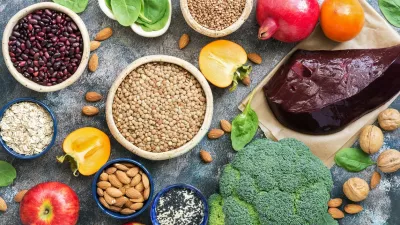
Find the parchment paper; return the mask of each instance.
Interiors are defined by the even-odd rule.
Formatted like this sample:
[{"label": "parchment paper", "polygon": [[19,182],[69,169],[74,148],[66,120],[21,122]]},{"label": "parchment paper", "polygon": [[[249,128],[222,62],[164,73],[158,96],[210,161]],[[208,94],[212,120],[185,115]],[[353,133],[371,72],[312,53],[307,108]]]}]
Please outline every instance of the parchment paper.
[{"label": "parchment paper", "polygon": [[[252,107],[258,115],[260,122],[260,127],[264,132],[267,137],[277,140],[284,138],[295,138],[303,142],[310,148],[312,152],[324,162],[326,166],[331,167],[334,163],[333,159],[336,152],[345,147],[349,147],[354,144],[358,137],[360,129],[367,124],[371,124],[376,120],[379,113],[385,109],[398,97],[400,93],[384,105],[362,117],[349,125],[343,130],[337,133],[329,135],[309,135],[296,132],[287,128],[280,124],[274,116],[267,103],[262,88],[276,72],[281,65],[287,60],[294,51],[298,49],[313,50],[324,50],[357,49],[380,48],[388,47],[400,44],[400,37],[396,31],[364,0],[359,0],[365,12],[365,26],[359,35],[353,40],[343,43],[334,42],[325,37],[319,25],[317,27],[312,35],[297,45],[266,77],[256,88],[256,92],[252,102]],[[239,107],[242,111],[248,98],[248,96]]]}]

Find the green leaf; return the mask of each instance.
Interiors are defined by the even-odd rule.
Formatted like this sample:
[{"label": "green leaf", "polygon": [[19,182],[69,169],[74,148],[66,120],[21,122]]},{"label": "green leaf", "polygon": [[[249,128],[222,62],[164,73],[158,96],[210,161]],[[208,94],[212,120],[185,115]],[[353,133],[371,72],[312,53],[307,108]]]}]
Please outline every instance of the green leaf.
[{"label": "green leaf", "polygon": [[345,148],[336,153],[336,154],[334,159],[337,165],[344,168],[345,169],[350,172],[359,172],[365,169],[370,166],[376,164],[370,158],[368,154],[367,154],[361,150],[356,148]]},{"label": "green leaf", "polygon": [[73,157],[67,154],[65,155],[56,157],[56,158],[59,163],[63,163],[66,159],[70,164],[71,171],[72,171],[74,176],[77,177],[79,176],[79,170],[77,162]]},{"label": "green leaf", "polygon": [[16,171],[14,167],[10,164],[4,161],[0,161],[0,187],[4,187],[10,185],[16,177]]},{"label": "green leaf", "polygon": [[252,67],[250,65],[238,67],[237,71],[235,71],[233,78],[233,82],[232,86],[229,90],[232,92],[236,90],[238,85],[238,81],[241,80],[242,80],[250,74],[252,70]]},{"label": "green leaf", "polygon": [[257,131],[259,123],[258,117],[255,111],[251,107],[251,102],[255,93],[255,89],[251,94],[245,109],[245,110],[234,119],[232,123],[231,139],[233,148],[234,150],[238,151],[244,148],[254,137]]},{"label": "green leaf", "polygon": [[105,3],[107,7],[111,10],[112,10],[111,4],[111,0],[105,0]]},{"label": "green leaf", "polygon": [[170,6],[168,0],[143,0],[143,9],[141,14],[136,22],[137,24],[141,25],[142,29],[147,32],[160,30],[165,27],[169,19],[170,13]]},{"label": "green leaf", "polygon": [[141,4],[141,0],[112,0],[111,3],[111,7],[114,15],[119,23],[123,26],[129,26],[136,22],[139,17],[140,12],[142,3]]},{"label": "green leaf", "polygon": [[400,0],[378,0],[380,9],[385,17],[393,26],[400,27]]},{"label": "green leaf", "polygon": [[88,4],[88,0],[52,0],[56,3],[66,7],[70,9],[76,13],[80,13],[84,11],[86,8]]}]

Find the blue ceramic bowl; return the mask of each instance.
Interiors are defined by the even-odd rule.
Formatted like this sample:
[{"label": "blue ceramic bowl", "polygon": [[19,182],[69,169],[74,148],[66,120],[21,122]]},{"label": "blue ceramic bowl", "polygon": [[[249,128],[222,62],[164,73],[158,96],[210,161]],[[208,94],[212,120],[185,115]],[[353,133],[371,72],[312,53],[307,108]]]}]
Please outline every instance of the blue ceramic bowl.
[{"label": "blue ceramic bowl", "polygon": [[164,194],[173,189],[188,189],[193,191],[200,199],[203,203],[204,207],[204,215],[202,223],[198,225],[207,225],[208,221],[209,212],[207,200],[203,194],[196,187],[186,184],[175,184],[162,189],[156,196],[152,204],[150,213],[151,221],[153,225],[160,225],[157,219],[157,215],[156,208],[158,203],[160,199]]},{"label": "blue ceramic bowl", "polygon": [[36,103],[47,111],[51,117],[53,121],[53,136],[51,141],[49,144],[41,153],[33,155],[26,155],[20,154],[11,149],[0,136],[0,142],[2,146],[8,153],[17,158],[26,160],[29,159],[34,159],[39,157],[43,155],[48,151],[49,151],[54,144],[56,139],[57,133],[57,121],[55,115],[51,109],[48,106],[41,102],[35,99],[31,98],[19,98],[14,100],[7,103],[0,111],[0,121],[3,116],[6,110],[14,104],[22,102],[29,102]]},{"label": "blue ceramic bowl", "polygon": [[[96,203],[103,212],[108,215],[114,218],[119,219],[130,219],[134,218],[138,216],[146,210],[151,203],[152,198],[154,190],[154,184],[153,179],[151,175],[147,169],[141,164],[138,162],[131,159],[125,158],[119,158],[121,159],[116,159],[108,162],[96,173],[92,183],[92,194],[94,199]],[[135,213],[129,215],[125,215],[118,213],[112,211],[106,208],[100,203],[99,198],[97,194],[97,183],[102,172],[109,167],[115,163],[129,163],[133,164],[137,166],[146,174],[149,179],[150,183],[150,190],[149,199],[145,201],[143,206],[140,210],[135,212]]]}]

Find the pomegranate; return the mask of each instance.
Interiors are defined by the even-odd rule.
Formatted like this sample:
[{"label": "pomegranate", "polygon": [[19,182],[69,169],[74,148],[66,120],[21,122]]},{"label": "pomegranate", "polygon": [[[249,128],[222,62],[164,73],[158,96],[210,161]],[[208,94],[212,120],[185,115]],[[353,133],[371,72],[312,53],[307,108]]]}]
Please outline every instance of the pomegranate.
[{"label": "pomegranate", "polygon": [[258,35],[258,38],[262,40],[266,40],[272,37],[283,42],[297,42],[306,38],[311,34],[317,23],[320,11],[319,5],[317,0],[258,0],[257,7],[257,20],[260,27]]}]

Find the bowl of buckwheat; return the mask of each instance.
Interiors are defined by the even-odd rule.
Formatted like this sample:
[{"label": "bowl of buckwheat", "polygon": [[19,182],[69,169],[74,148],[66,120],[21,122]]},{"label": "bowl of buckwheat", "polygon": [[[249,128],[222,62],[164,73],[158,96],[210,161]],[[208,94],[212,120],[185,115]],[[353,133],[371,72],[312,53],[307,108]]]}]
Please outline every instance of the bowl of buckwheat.
[{"label": "bowl of buckwheat", "polygon": [[106,117],[108,126],[115,139],[128,150],[141,157],[152,160],[164,160],[174,158],[186,153],[196,146],[209,130],[211,123],[213,111],[213,98],[210,86],[199,70],[188,62],[175,57],[163,55],[154,55],[140,58],[131,64],[117,77],[108,94],[106,105]]},{"label": "bowl of buckwheat", "polygon": [[18,159],[33,159],[41,156],[51,149],[55,142],[57,131],[57,122],[54,114],[48,106],[37,100],[30,98],[18,98],[6,104],[0,111],[0,143],[7,152]]},{"label": "bowl of buckwheat", "polygon": [[253,0],[180,0],[181,11],[188,25],[198,32],[209,37],[216,38],[226,36],[238,30],[247,19],[252,11],[253,5]]}]

